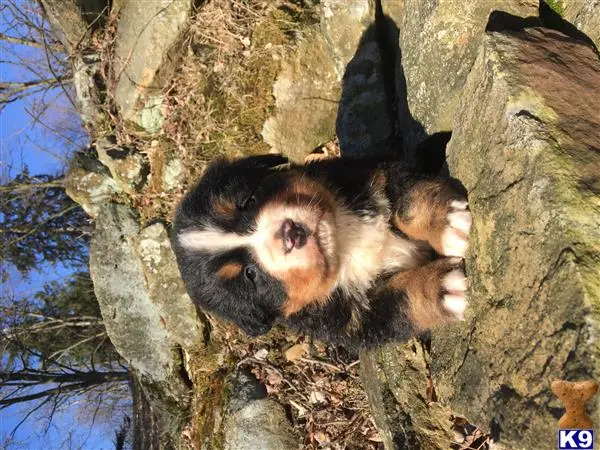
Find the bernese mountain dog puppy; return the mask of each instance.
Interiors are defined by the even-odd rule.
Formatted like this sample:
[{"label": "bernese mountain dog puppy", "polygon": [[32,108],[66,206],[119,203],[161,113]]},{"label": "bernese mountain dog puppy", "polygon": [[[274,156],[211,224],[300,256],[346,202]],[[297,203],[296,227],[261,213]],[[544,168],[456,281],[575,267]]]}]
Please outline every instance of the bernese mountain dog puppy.
[{"label": "bernese mountain dog puppy", "polygon": [[408,170],[403,163],[337,159],[322,160],[302,166],[290,164],[283,156],[265,155],[236,160],[217,160],[207,168],[198,184],[184,198],[177,209],[173,226],[172,242],[180,270],[190,296],[201,309],[234,322],[251,336],[263,335],[277,322],[283,322],[300,332],[353,349],[376,346],[389,341],[402,341],[437,326],[462,318],[467,304],[465,297],[466,283],[462,259],[467,248],[471,219],[466,200],[448,179],[417,174]]}]

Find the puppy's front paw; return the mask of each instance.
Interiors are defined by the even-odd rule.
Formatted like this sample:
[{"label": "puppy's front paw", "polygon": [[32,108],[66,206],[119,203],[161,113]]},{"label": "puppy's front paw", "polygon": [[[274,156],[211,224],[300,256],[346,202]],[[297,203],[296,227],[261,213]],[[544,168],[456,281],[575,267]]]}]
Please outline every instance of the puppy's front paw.
[{"label": "puppy's front paw", "polygon": [[461,269],[457,268],[452,270],[442,277],[441,285],[442,289],[442,306],[445,311],[458,320],[464,320],[464,313],[468,305],[466,298],[467,282],[465,272]]},{"label": "puppy's front paw", "polygon": [[446,217],[447,224],[442,233],[441,243],[443,255],[451,257],[464,257],[468,246],[468,237],[472,223],[472,217],[468,207],[468,203],[463,200],[451,200]]},{"label": "puppy's front paw", "polygon": [[468,304],[466,298],[466,293],[468,285],[463,266],[462,258],[455,257],[444,257],[418,268],[413,271],[399,275],[405,280],[408,300],[409,317],[416,331],[420,332],[459,320],[463,320]]}]

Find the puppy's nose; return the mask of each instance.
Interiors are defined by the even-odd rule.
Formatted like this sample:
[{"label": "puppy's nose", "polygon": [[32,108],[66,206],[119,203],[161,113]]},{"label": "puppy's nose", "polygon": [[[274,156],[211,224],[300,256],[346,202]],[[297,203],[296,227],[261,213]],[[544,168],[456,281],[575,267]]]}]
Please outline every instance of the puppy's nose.
[{"label": "puppy's nose", "polygon": [[307,233],[304,227],[300,224],[296,223],[290,219],[286,219],[283,224],[281,231],[283,241],[284,249],[288,252],[295,248],[298,249],[302,248],[307,242]]}]

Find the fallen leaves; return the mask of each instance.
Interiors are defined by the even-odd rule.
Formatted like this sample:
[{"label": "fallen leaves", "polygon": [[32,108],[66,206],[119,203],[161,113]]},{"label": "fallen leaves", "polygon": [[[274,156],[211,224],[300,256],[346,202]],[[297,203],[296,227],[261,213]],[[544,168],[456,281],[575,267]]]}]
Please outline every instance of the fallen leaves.
[{"label": "fallen leaves", "polygon": [[248,368],[265,385],[268,395],[274,398],[280,403],[288,406],[293,425],[304,438],[303,449],[308,450],[325,449],[337,450],[348,449],[375,450],[383,448],[381,437],[374,423],[358,373],[358,360],[343,350],[316,342],[309,342],[304,336],[291,336],[284,331],[275,330],[267,335],[250,342],[232,346],[239,359],[238,365]]},{"label": "fallen leaves", "polygon": [[285,357],[287,361],[295,361],[304,356],[308,353],[309,349],[307,343],[302,343],[291,346],[288,350],[285,351]]}]

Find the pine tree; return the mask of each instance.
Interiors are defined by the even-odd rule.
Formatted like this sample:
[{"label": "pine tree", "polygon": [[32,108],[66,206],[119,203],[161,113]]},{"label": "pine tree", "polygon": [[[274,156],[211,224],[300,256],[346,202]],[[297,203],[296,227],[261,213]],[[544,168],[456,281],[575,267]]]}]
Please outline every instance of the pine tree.
[{"label": "pine tree", "polygon": [[60,177],[45,175],[31,176],[26,170],[7,184],[0,187],[0,247],[4,261],[15,266],[23,275],[45,263],[55,264],[59,262],[66,266],[78,268],[85,265],[90,234],[88,217],[81,207],[71,200],[65,192]]}]

